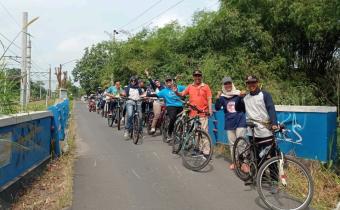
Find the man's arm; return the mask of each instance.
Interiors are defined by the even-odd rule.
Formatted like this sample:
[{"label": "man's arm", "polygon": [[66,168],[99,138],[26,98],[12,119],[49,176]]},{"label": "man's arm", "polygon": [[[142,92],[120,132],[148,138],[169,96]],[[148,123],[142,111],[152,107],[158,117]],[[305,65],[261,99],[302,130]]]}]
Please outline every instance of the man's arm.
[{"label": "man's arm", "polygon": [[176,85],[173,89],[173,90],[175,93],[177,95],[181,97],[183,97],[187,95],[188,95],[188,94],[189,90],[188,92],[189,86],[184,89],[183,91],[179,90],[177,86]]},{"label": "man's arm", "polygon": [[207,92],[208,102],[209,112],[210,116],[213,115],[212,104],[212,93],[210,88],[209,86]]},{"label": "man's arm", "polygon": [[263,92],[265,105],[266,107],[266,109],[270,118],[271,123],[273,126],[277,126],[277,119],[275,107],[274,103],[270,94],[264,91]]}]

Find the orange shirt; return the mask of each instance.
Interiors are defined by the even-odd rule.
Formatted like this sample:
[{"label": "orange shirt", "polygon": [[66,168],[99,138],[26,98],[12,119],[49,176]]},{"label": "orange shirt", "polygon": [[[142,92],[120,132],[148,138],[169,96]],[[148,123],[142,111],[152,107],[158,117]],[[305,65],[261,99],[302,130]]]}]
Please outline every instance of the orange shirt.
[{"label": "orange shirt", "polygon": [[[208,99],[211,99],[212,97],[211,89],[210,88],[207,84],[202,83],[199,85],[191,84],[184,90],[183,94],[185,95],[189,95],[189,103],[196,106],[198,109],[203,110],[207,112],[209,111]],[[190,116],[192,116],[192,117],[197,115],[197,111],[191,111]],[[200,114],[200,116],[205,116],[204,114]]]}]

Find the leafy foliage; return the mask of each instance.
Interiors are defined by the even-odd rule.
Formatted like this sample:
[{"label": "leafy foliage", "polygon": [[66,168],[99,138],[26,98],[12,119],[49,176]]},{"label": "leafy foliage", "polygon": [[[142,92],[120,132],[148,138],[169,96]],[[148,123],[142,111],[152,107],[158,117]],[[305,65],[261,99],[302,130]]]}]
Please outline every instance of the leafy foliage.
[{"label": "leafy foliage", "polygon": [[249,74],[254,74],[259,77],[264,88],[271,91],[276,104],[318,105],[337,105],[339,76],[340,3],[336,0],[313,0],[309,1],[299,0],[221,0],[221,8],[215,12],[200,11],[195,13],[190,26],[181,26],[175,21],[161,28],[145,29],[123,42],[109,42],[105,41],[86,49],[83,57],[72,73],[87,93],[96,90],[97,86],[109,86],[111,78],[120,80],[126,84],[130,76],[137,74],[144,80],[144,69],[148,68],[155,78],[162,78],[166,75],[181,75],[179,82],[185,84],[192,82],[191,72],[198,67],[204,72],[204,81],[211,85],[214,91],[220,89],[222,76],[231,76],[239,89],[244,89],[244,77]]}]

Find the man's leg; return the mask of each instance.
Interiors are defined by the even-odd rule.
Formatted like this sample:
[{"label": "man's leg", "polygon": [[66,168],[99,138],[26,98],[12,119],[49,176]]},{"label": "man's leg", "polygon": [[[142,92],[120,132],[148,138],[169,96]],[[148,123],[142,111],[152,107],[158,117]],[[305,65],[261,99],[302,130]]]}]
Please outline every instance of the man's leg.
[{"label": "man's leg", "polygon": [[168,131],[168,135],[171,139],[172,135],[174,128],[174,124],[176,120],[177,111],[177,107],[167,107],[167,112],[170,122],[169,121]]},{"label": "man's leg", "polygon": [[151,128],[154,129],[156,128],[157,122],[160,116],[161,112],[161,104],[159,102],[155,101],[154,100],[153,107],[154,117],[152,123]]},{"label": "man's leg", "polygon": [[[204,138],[202,138],[199,143],[200,149],[203,153],[205,155],[209,155],[210,153],[210,143],[208,139]],[[208,134],[208,117],[200,117],[201,126],[202,130],[206,131]]]},{"label": "man's leg", "polygon": [[233,152],[233,146],[235,142],[236,138],[236,130],[227,130],[228,144],[229,144],[231,157],[232,162],[234,161],[233,158],[234,157]]},{"label": "man's leg", "polygon": [[132,127],[132,122],[133,106],[135,105],[129,102],[127,102],[126,105],[126,118],[125,123],[126,121],[125,126],[125,132],[124,136],[126,137],[126,135],[125,134],[130,132]]}]

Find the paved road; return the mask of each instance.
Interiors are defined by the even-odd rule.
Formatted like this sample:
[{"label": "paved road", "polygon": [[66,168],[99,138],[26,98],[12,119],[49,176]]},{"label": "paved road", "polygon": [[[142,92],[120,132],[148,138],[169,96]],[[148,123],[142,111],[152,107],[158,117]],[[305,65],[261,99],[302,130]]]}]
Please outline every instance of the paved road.
[{"label": "paved road", "polygon": [[123,133],[106,126],[106,121],[97,114],[88,112],[84,103],[78,102],[75,106],[75,114],[79,139],[77,141],[78,158],[75,165],[74,192],[74,200],[72,208],[76,210],[97,209],[115,209],[119,210],[132,209],[159,210],[163,209],[196,210],[231,209],[229,210],[263,209],[264,207],[255,190],[245,186],[227,167],[227,161],[215,158],[204,172],[193,172],[183,167],[181,160],[177,155],[171,154],[171,148],[162,142],[159,137],[153,138],[145,137],[141,145],[134,145],[131,140],[126,142],[122,137]]}]

